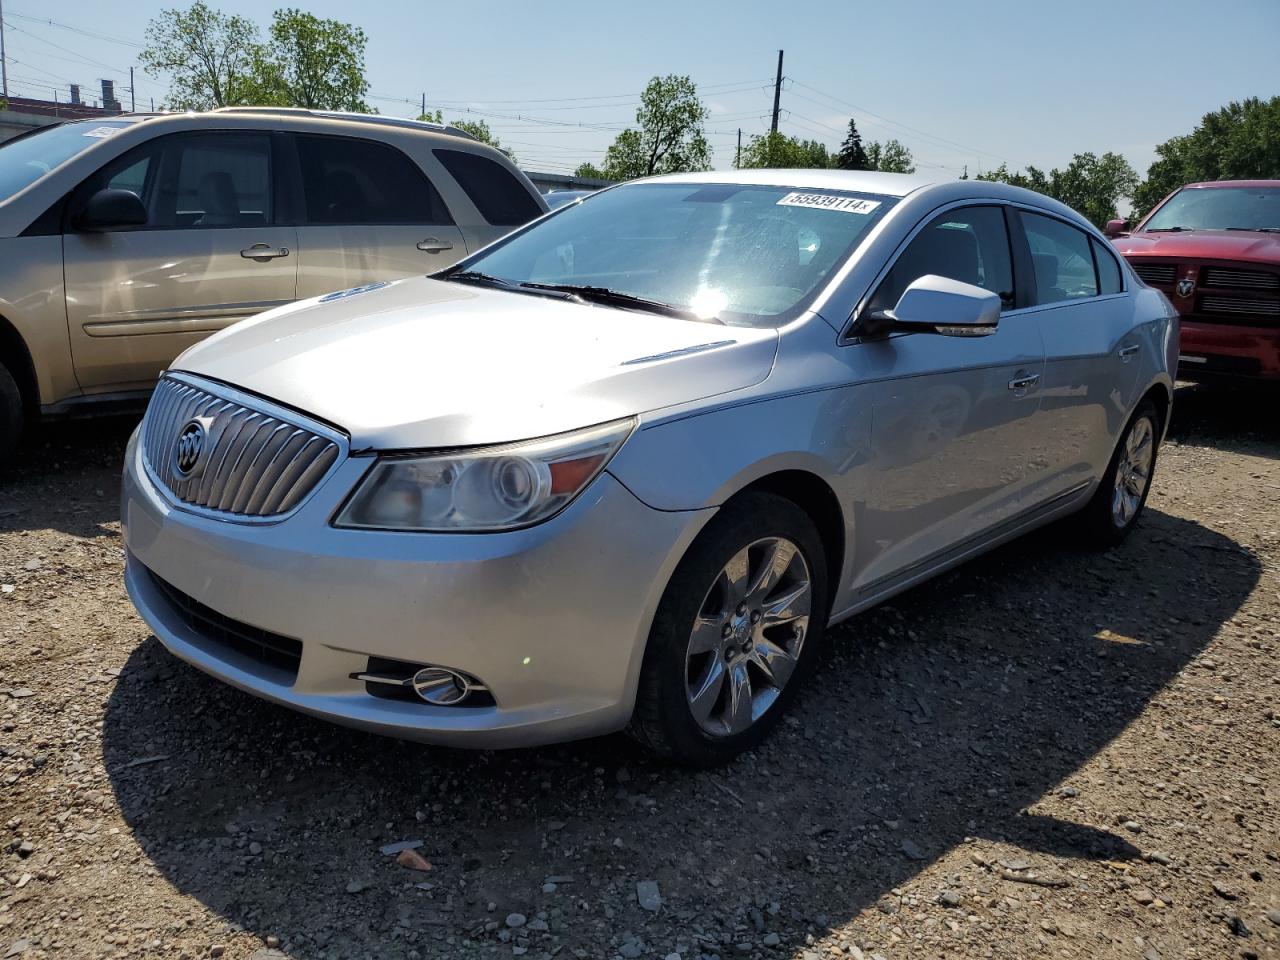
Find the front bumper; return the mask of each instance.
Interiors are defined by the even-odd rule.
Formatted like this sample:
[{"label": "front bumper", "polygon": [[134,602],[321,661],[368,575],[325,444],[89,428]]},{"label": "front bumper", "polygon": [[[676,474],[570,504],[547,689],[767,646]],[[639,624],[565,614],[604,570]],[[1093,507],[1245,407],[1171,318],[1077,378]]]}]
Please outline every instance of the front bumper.
[{"label": "front bumper", "polygon": [[[531,529],[495,534],[425,534],[333,529],[328,520],[368,466],[368,461],[347,460],[297,512],[278,524],[250,525],[213,519],[176,508],[153,484],[143,466],[136,433],[127,450],[122,493],[127,592],[161,643],[181,659],[251,694],[339,723],[408,739],[461,746],[512,747],[579,738],[619,730],[630,720],[645,642],[656,606],[675,565],[713,510],[681,512],[656,511],[642,503],[606,472],[562,514]],[[366,671],[370,656],[460,669],[488,685],[495,703],[484,706],[439,706],[374,697],[352,675]],[[295,677],[218,644],[190,621],[153,579],[153,574],[204,606],[241,624],[302,642]]]},{"label": "front bumper", "polygon": [[1198,322],[1184,317],[1181,322],[1178,374],[1180,378],[1193,380],[1221,377],[1241,377],[1261,379],[1280,379],[1280,328],[1257,327]]}]

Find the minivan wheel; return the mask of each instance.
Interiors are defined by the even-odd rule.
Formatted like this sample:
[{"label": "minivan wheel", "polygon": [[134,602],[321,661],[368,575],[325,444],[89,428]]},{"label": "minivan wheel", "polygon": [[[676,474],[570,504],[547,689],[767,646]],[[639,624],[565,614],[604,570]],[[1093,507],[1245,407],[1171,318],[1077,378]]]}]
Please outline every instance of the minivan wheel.
[{"label": "minivan wheel", "polygon": [[703,530],[675,571],[659,605],[646,650],[630,733],[657,754],[695,767],[718,764],[757,744],[780,718],[811,668],[827,622],[827,571],[820,537],[811,519],[792,502],[772,494],[748,493],[727,504]]},{"label": "minivan wheel", "polygon": [[17,446],[23,432],[24,420],[24,407],[20,390],[10,371],[0,362],[0,463],[5,462]]},{"label": "minivan wheel", "polygon": [[1086,536],[1094,545],[1105,547],[1117,545],[1127,536],[1141,514],[1151,487],[1157,456],[1161,425],[1160,415],[1154,403],[1148,398],[1140,404],[1124,431],[1097,491],[1084,511]]}]

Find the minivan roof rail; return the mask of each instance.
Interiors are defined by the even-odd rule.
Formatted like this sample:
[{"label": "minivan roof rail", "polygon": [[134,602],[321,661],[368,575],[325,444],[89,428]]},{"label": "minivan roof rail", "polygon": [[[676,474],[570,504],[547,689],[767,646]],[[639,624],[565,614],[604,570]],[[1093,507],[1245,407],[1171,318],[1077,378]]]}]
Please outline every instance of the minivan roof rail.
[{"label": "minivan roof rail", "polygon": [[327,119],[348,120],[400,128],[423,129],[478,141],[476,137],[465,130],[448,124],[356,112],[319,110],[294,107],[252,106],[224,106],[211,111],[217,113],[240,113],[288,116],[308,116]]}]

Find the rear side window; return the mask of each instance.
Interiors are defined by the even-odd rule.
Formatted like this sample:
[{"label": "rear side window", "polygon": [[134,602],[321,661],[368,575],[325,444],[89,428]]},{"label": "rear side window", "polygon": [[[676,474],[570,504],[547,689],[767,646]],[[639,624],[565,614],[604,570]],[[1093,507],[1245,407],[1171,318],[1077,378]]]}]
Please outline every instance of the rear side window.
[{"label": "rear side window", "polygon": [[1035,304],[1045,304],[1098,295],[1098,280],[1090,247],[1091,239],[1086,233],[1060,220],[1023,211],[1020,215],[1030,249],[1035,278]]},{"label": "rear side window", "polygon": [[542,214],[542,210],[522,183],[500,164],[487,157],[464,151],[437,149],[434,154],[468,195],[486,221],[494,225],[514,226],[523,224]]},{"label": "rear side window", "polygon": [[870,303],[870,311],[892,309],[907,287],[915,280],[926,275],[936,275],[978,286],[998,294],[1006,308],[1013,306],[1013,281],[1009,238],[1002,210],[995,206],[976,206],[952,210],[940,215],[926,225],[913,239],[897,260]]},{"label": "rear side window", "polygon": [[398,149],[380,142],[318,135],[296,135],[295,140],[301,173],[306,223],[314,225],[356,224],[408,224],[447,225],[453,222],[439,194],[418,166]]},{"label": "rear side window", "polygon": [[1114,254],[1109,251],[1105,245],[1095,239],[1091,238],[1098,276],[1100,294],[1104,295],[1122,292],[1122,283],[1120,269]]}]

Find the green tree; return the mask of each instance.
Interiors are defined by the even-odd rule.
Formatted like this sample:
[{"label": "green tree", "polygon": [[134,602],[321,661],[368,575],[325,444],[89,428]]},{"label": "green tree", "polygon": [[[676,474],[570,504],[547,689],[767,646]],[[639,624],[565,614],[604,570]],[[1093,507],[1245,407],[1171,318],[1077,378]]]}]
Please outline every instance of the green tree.
[{"label": "green tree", "polygon": [[846,170],[867,170],[872,169],[870,162],[863,144],[861,135],[857,129],[855,120],[850,118],[848,128],[848,133],[835,160],[835,167]]},{"label": "green tree", "polygon": [[1133,194],[1138,183],[1137,174],[1121,155],[1109,151],[1100,157],[1092,153],[1077,154],[1064,169],[1053,169],[1047,174],[1033,166],[1028,166],[1025,174],[1021,171],[1010,172],[1005,163],[995,170],[976,176],[978,180],[1001,182],[1037,191],[1060,201],[1075,209],[1100,228],[1109,220],[1118,217],[1118,203]]},{"label": "green tree", "polygon": [[688,76],[669,75],[665,77],[654,77],[641,95],[641,103],[636,114],[637,127],[624,130],[606,152],[603,171],[606,179],[625,180],[656,174],[710,169],[710,150],[702,127],[709,113],[697,96],[696,86]]},{"label": "green tree", "polygon": [[1280,179],[1280,95],[1265,101],[1255,97],[1231,103],[1205,116],[1190,134],[1173,138],[1156,146],[1157,160],[1149,167],[1146,178],[1133,193],[1135,213],[1143,217],[1166,195],[1186,183],[1222,179]]},{"label": "green tree", "polygon": [[252,78],[246,94],[250,102],[270,105],[295,106],[313,109],[371,112],[364,98],[369,86],[364,74],[364,53],[368,38],[360,28],[334,20],[326,20],[294,8],[286,8],[274,12],[268,43],[257,48],[254,58]]},{"label": "green tree", "polygon": [[259,34],[253,22],[244,17],[223,15],[200,0],[196,0],[187,10],[166,9],[149,21],[145,34],[146,44],[139,57],[145,72],[152,76],[167,75],[170,79],[170,89],[164,105],[175,110],[203,110],[246,102],[247,84],[259,52]]},{"label": "green tree", "polygon": [[866,155],[869,169],[878,171],[910,174],[916,172],[910,149],[894,138],[882,143],[873,140],[866,148]]},{"label": "green tree", "polygon": [[584,162],[577,167],[574,172],[574,176],[586,178],[599,179],[608,179],[604,172],[589,162]]},{"label": "green tree", "polygon": [[753,136],[742,152],[741,168],[827,168],[832,166],[832,159],[825,145],[817,141],[809,140],[802,141],[778,132],[764,135]]}]

